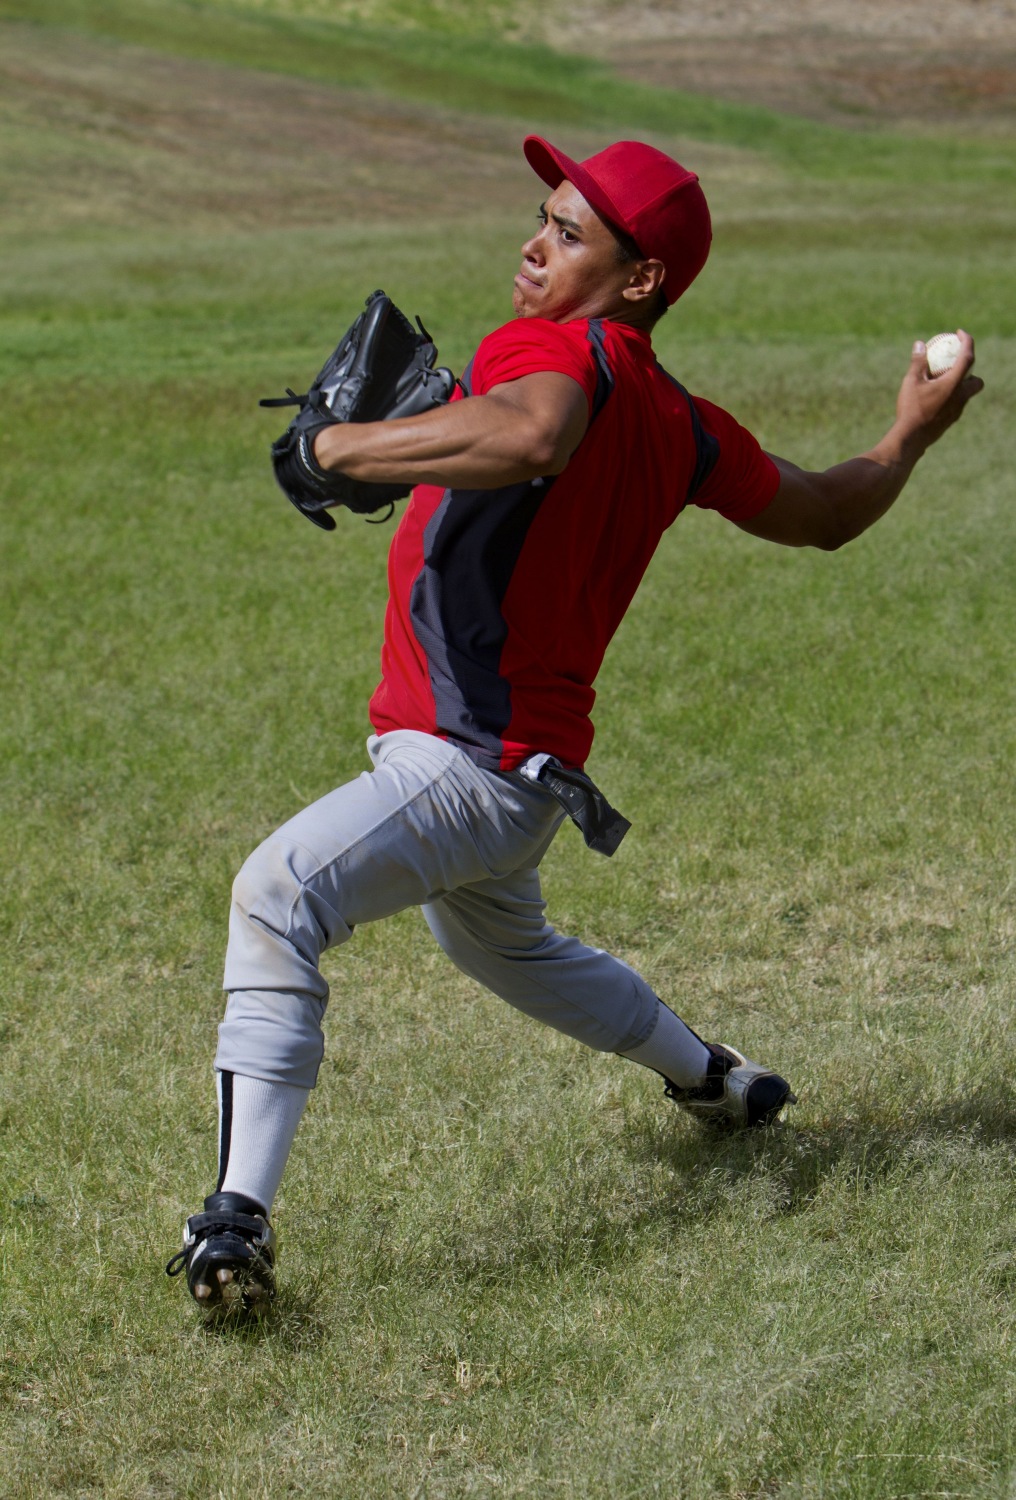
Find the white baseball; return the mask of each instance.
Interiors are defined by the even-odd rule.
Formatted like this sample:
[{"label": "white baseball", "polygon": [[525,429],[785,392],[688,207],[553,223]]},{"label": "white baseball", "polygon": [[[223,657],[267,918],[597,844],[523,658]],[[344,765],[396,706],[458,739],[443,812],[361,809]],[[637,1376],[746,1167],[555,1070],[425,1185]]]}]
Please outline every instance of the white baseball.
[{"label": "white baseball", "polygon": [[961,351],[961,341],[955,333],[940,333],[929,339],[926,348],[927,365],[930,376],[936,377],[946,372],[956,363]]}]

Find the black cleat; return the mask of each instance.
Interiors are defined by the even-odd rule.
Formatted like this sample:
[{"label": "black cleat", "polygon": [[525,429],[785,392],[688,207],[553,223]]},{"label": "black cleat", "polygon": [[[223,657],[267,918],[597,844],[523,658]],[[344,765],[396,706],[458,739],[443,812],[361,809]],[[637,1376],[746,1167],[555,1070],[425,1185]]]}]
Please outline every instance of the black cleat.
[{"label": "black cleat", "polygon": [[742,1128],[765,1127],[775,1122],[785,1105],[798,1102],[788,1082],[775,1072],[747,1059],[730,1046],[706,1043],[713,1058],[704,1085],[689,1089],[680,1087],[667,1079],[665,1096],[699,1119],[716,1121]]},{"label": "black cleat", "polygon": [[275,1233],[259,1204],[239,1194],[220,1191],[205,1198],[204,1211],[188,1218],[184,1227],[183,1248],[166,1265],[167,1274],[174,1277],[186,1270],[188,1287],[193,1298],[204,1310],[261,1310],[274,1296]]}]

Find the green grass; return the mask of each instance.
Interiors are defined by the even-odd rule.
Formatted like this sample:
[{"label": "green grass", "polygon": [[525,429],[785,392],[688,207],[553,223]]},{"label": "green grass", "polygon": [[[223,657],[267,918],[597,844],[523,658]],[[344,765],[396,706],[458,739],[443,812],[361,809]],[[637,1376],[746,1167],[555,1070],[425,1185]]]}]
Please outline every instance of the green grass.
[{"label": "green grass", "polygon": [[1013,158],[1007,139],[977,142],[943,131],[927,140],[869,130],[849,132],[765,108],[724,102],[688,92],[655,89],[617,78],[604,63],[538,46],[414,29],[378,28],[210,4],[203,0],[0,0],[0,19],[61,28],[73,34],[195,59],[390,93],[397,98],[551,124],[608,128],[637,122],[642,132],[660,132],[700,142],[745,147],[768,156],[798,172],[821,172],[833,179],[857,175],[895,184],[902,178],[929,186],[975,182],[1013,185]]},{"label": "green grass", "polygon": [[[668,1110],[650,1076],[534,1027],[448,969],[414,912],[363,932],[325,963],[333,988],[326,1061],[278,1205],[283,1290],[265,1327],[207,1332],[160,1270],[214,1171],[212,1060],[229,881],[251,846],[303,803],[360,770],[384,606],[385,531],[345,517],[327,538],[293,514],[271,482],[265,449],[278,424],[255,401],[311,372],[372,285],[424,315],[453,365],[504,315],[517,244],[537,202],[519,154],[516,85],[534,54],[452,57],[440,110],[423,42],[391,45],[406,85],[395,99],[333,69],[347,30],[174,6],[2,8],[0,174],[6,205],[0,266],[0,481],[3,920],[0,1217],[0,1494],[13,1497],[542,1496],[1010,1498],[1015,1480],[1016,1100],[1011,1082],[1016,886],[1012,768],[1016,755],[1013,209],[991,180],[1012,153],[966,135],[967,176],[940,191],[949,143],[911,143],[870,131],[871,157],[836,131],[808,162],[747,128],[618,92],[606,115],[704,162],[717,221],[715,263],[659,333],[661,356],[694,389],[726,404],[771,447],[807,464],[830,464],[878,436],[914,335],[961,323],[975,330],[987,390],[875,531],[835,557],[768,548],[705,514],[688,514],[665,540],[600,678],[594,773],[636,826],[614,861],[597,860],[565,829],[544,866],[554,919],[636,963],[697,1027],[785,1067],[802,1098],[787,1127],[760,1140],[710,1139]],[[546,55],[537,124],[595,150],[584,65]],[[358,131],[355,162],[329,130]]]},{"label": "green grass", "polygon": [[[492,39],[522,41],[542,34],[549,23],[571,20],[574,14],[566,0],[237,0],[233,9],[294,19],[307,18],[368,26],[376,30],[420,30],[455,39],[465,36],[486,43]],[[583,11],[584,18],[610,8],[612,0],[603,0]]]}]

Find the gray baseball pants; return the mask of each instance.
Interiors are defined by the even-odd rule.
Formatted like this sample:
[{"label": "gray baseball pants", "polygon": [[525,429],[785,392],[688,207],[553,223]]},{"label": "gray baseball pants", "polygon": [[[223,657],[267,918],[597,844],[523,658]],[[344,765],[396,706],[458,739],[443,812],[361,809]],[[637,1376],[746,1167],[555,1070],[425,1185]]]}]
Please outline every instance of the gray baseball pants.
[{"label": "gray baseball pants", "polygon": [[619,959],[557,933],[545,918],[537,868],[565,814],[553,795],[521,774],[483,772],[460,750],[428,734],[405,730],[371,737],[367,747],[375,768],[310,805],[269,837],[246,861],[234,884],[224,982],[229,996],[214,1065],[221,1070],[305,1088],[314,1086],[323,1053],[322,1020],[330,991],[318,968],[322,952],[347,940],[356,926],[419,905],[436,940],[457,967],[516,1008],[600,1051],[621,1052],[639,1046],[654,1028],[659,1000],[641,977]]}]

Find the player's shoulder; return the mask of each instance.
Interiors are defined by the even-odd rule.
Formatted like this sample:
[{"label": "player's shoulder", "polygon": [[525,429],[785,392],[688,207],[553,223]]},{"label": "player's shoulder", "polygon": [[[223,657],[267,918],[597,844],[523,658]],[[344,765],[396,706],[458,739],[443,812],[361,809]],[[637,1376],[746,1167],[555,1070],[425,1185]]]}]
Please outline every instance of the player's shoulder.
[{"label": "player's shoulder", "polygon": [[503,348],[549,349],[570,348],[582,348],[588,344],[589,319],[579,319],[567,322],[559,322],[537,317],[516,317],[490,332],[481,342],[479,351],[494,352]]},{"label": "player's shoulder", "polygon": [[481,341],[470,370],[473,393],[482,394],[494,385],[537,372],[558,372],[571,376],[586,387],[595,383],[595,360],[588,336],[589,322],[585,319],[562,324],[541,318],[516,318],[494,330]]}]

